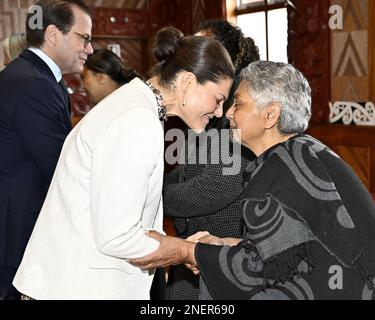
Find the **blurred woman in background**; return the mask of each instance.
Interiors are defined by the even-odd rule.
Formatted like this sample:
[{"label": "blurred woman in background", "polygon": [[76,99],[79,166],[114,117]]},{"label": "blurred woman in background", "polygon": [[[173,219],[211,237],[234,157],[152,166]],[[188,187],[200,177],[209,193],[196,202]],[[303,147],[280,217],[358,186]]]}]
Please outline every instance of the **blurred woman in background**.
[{"label": "blurred woman in background", "polygon": [[100,101],[123,85],[129,82],[139,75],[122,61],[121,58],[111,51],[107,49],[96,49],[93,54],[89,56],[84,67],[84,69],[82,77],[84,86],[88,94],[90,101],[95,105],[100,102]]},{"label": "blurred woman in background", "polygon": [[26,37],[25,33],[16,33],[6,38],[3,43],[4,51],[4,57],[3,64],[6,66],[13,60],[24,50],[27,48]]}]

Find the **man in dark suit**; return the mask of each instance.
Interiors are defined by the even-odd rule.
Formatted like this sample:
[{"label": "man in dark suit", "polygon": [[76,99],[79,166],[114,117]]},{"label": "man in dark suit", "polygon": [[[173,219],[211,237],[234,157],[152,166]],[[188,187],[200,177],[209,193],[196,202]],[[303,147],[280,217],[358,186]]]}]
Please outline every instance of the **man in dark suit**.
[{"label": "man in dark suit", "polygon": [[81,73],[88,54],[92,54],[91,40],[92,18],[91,11],[82,0],[41,0],[36,4],[43,14],[43,28],[35,27],[36,15],[30,12],[26,21],[27,42],[29,47],[0,73],[0,299],[19,299],[20,295],[11,284],[22,257],[48,189],[65,139],[71,129],[69,96],[62,82],[62,75],[66,73]]}]

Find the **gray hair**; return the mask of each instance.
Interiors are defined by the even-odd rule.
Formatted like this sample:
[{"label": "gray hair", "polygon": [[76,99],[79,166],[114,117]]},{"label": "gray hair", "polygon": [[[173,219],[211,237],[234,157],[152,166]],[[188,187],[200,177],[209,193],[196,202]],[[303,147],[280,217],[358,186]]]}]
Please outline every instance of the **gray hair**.
[{"label": "gray hair", "polygon": [[281,134],[289,134],[302,133],[308,128],[308,124],[311,117],[311,89],[308,82],[302,73],[289,64],[266,61],[258,61],[251,64],[242,71],[241,76],[241,80],[245,82],[249,88],[249,95],[254,101],[258,109],[263,109],[271,103],[279,103],[281,106],[281,113],[278,125],[278,129]]}]

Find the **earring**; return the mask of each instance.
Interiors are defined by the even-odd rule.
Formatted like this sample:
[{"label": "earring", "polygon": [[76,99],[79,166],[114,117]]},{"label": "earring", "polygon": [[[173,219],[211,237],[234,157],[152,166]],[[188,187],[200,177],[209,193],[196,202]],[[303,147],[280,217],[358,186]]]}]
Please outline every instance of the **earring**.
[{"label": "earring", "polygon": [[184,107],[186,104],[186,98],[184,94],[182,106]]}]

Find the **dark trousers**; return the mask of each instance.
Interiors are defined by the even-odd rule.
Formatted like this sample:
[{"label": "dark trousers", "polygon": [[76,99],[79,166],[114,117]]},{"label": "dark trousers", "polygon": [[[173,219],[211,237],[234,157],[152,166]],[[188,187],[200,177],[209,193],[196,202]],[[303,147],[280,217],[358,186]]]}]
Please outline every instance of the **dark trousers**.
[{"label": "dark trousers", "polygon": [[12,284],[13,279],[16,273],[17,269],[0,267],[0,300],[20,300],[21,296],[21,295]]},{"label": "dark trousers", "polygon": [[150,292],[150,301],[166,300],[166,286],[165,269],[163,268],[156,268],[155,273],[152,285]]}]

